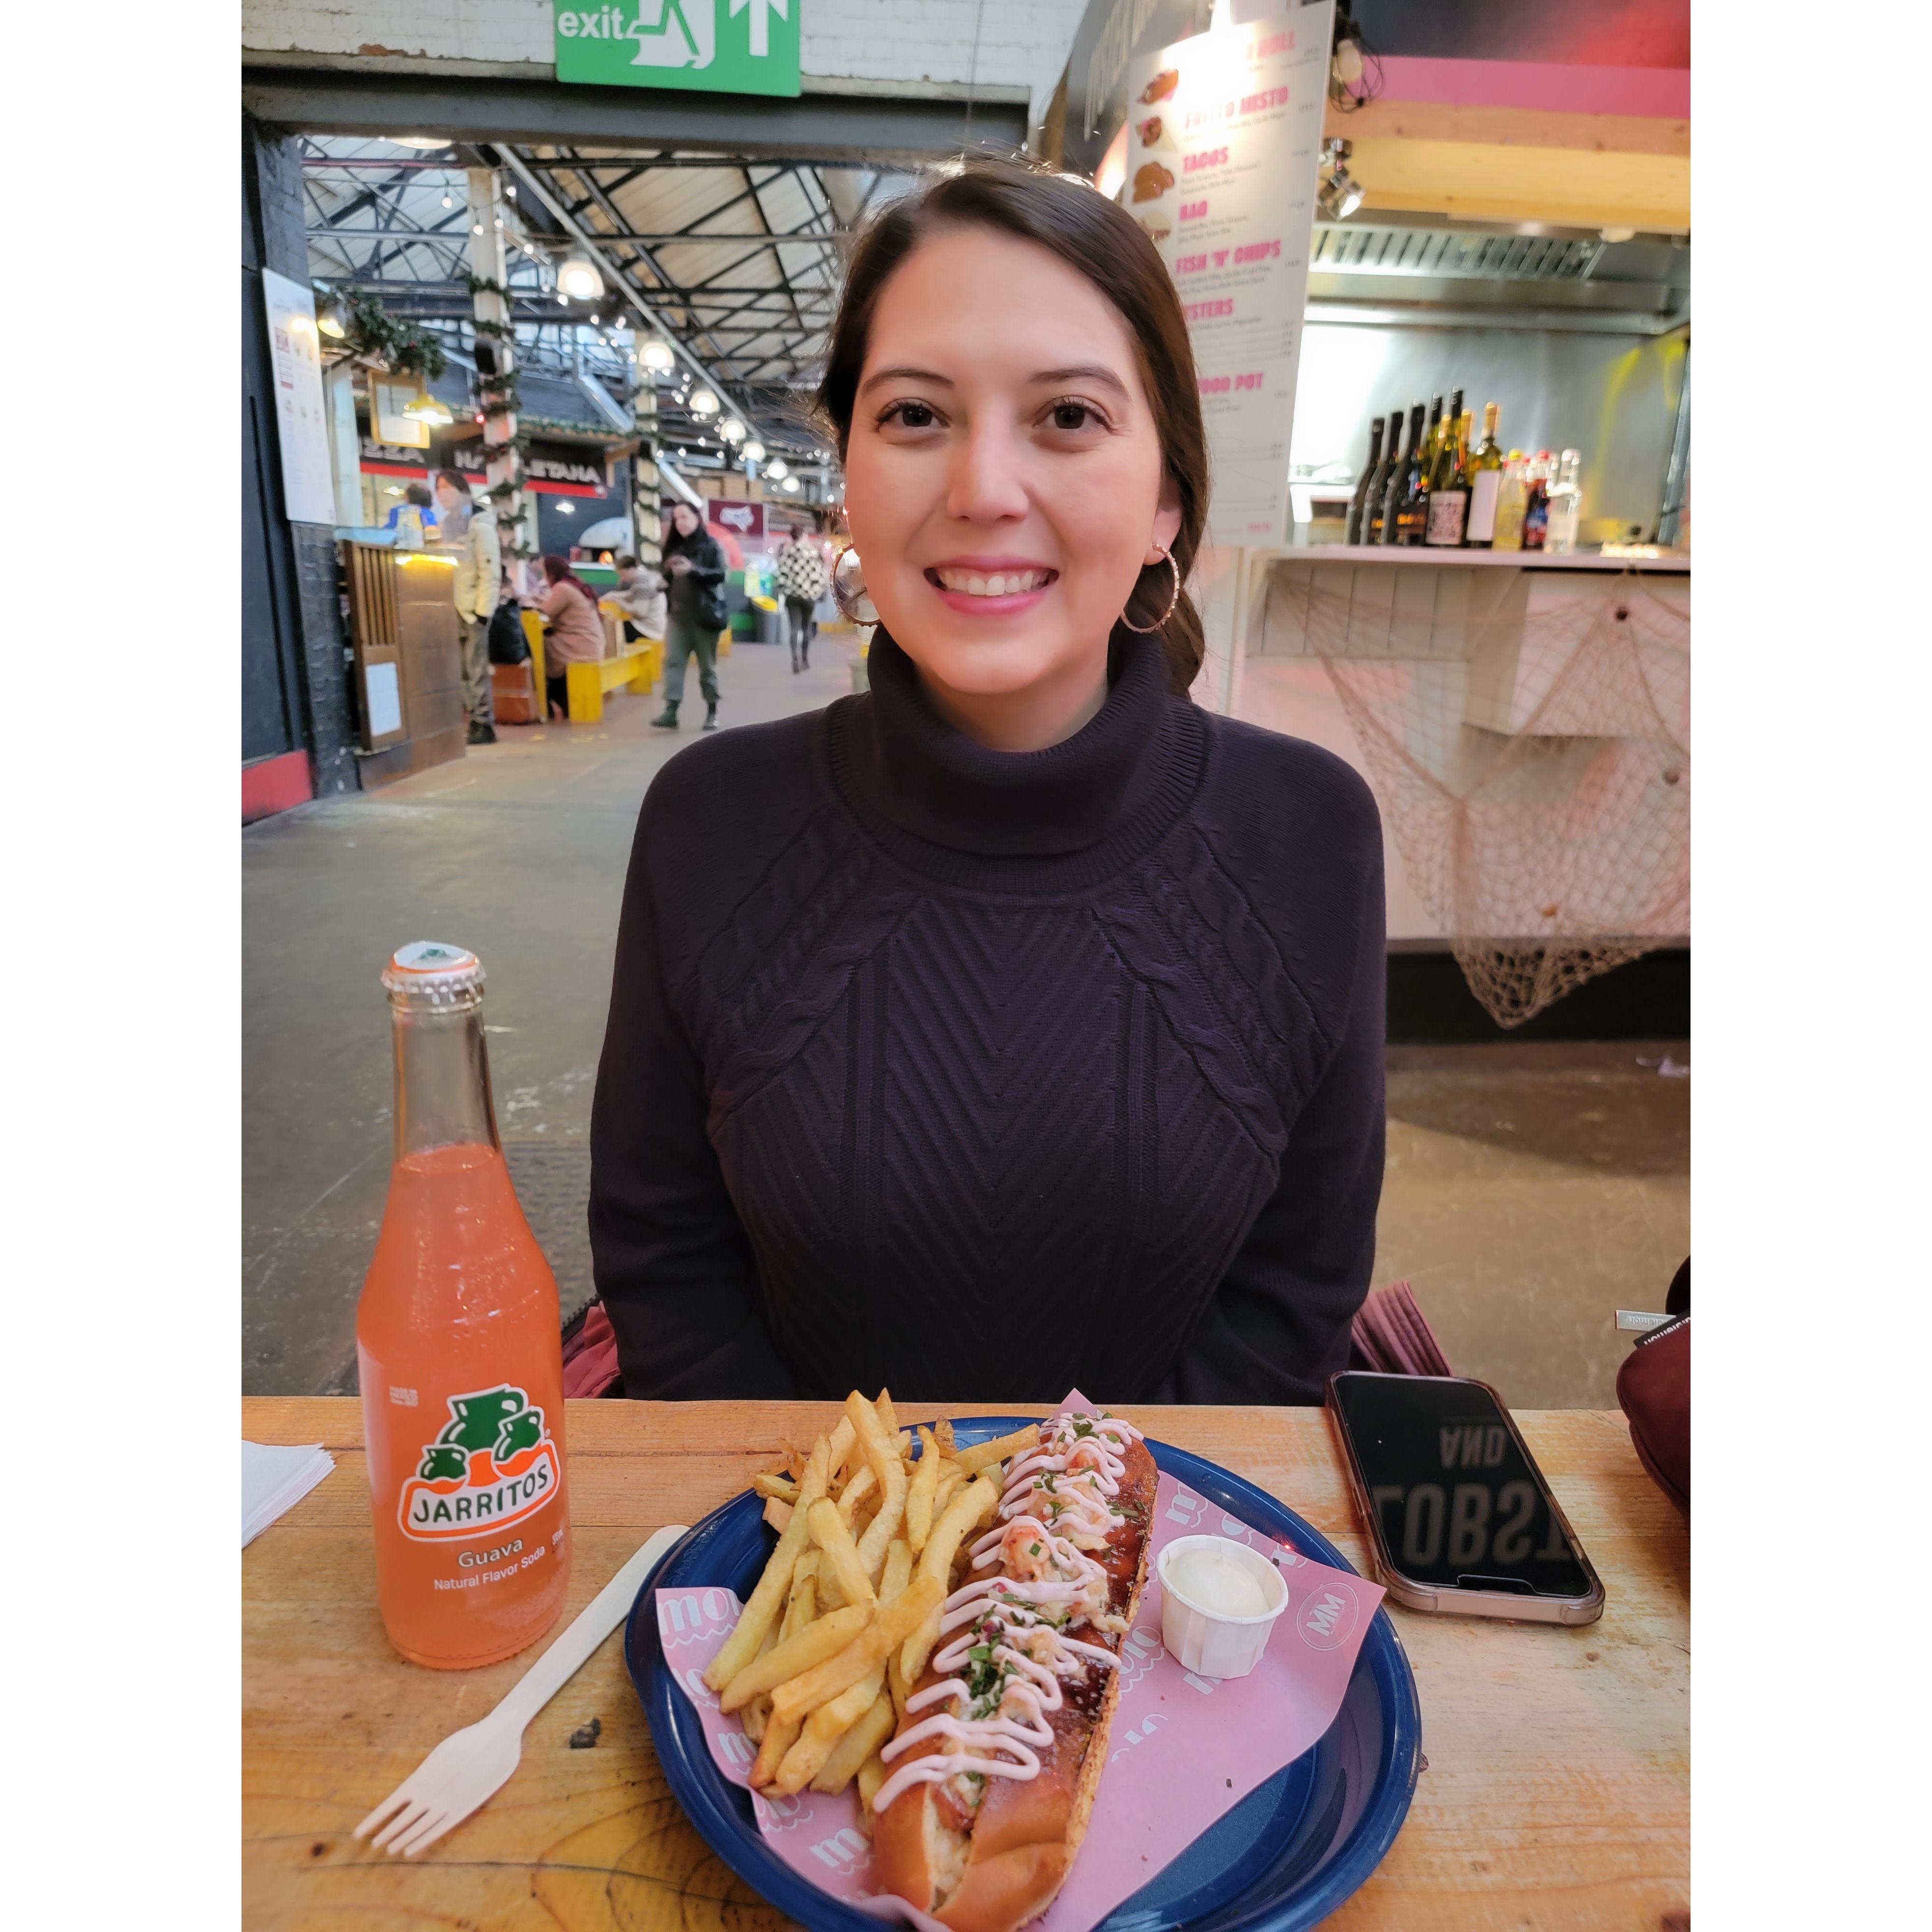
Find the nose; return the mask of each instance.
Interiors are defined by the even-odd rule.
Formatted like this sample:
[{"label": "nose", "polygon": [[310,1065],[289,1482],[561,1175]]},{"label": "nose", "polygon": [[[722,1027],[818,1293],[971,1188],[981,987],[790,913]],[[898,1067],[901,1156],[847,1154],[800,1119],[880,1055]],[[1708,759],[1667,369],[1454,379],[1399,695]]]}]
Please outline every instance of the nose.
[{"label": "nose", "polygon": [[974,422],[954,447],[949,477],[946,508],[949,515],[962,520],[989,523],[1009,519],[1022,519],[1028,514],[1029,502],[1024,481],[1023,454],[1006,424],[982,418]]}]

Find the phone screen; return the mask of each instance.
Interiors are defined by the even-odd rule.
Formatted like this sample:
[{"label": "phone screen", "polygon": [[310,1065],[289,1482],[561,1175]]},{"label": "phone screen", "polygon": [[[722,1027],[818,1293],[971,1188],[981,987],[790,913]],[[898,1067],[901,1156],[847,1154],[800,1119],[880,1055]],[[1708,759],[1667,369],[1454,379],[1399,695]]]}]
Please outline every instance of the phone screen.
[{"label": "phone screen", "polygon": [[1464,1380],[1348,1372],[1335,1378],[1332,1390],[1390,1562],[1404,1576],[1426,1586],[1563,1598],[1588,1596],[1592,1582],[1554,1513],[1540,1478],[1485,1388]]}]

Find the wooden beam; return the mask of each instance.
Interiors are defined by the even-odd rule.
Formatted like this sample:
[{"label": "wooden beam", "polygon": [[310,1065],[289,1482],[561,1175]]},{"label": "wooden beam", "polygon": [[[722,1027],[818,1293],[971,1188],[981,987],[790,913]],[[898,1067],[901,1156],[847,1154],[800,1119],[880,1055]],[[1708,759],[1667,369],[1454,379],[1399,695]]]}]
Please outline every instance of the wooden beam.
[{"label": "wooden beam", "polygon": [[1688,233],[1690,226],[1688,156],[1642,153],[1622,153],[1403,138],[1354,138],[1349,172],[1364,190],[1364,213],[1380,208],[1433,213],[1476,220],[1532,220],[1570,226],[1614,226]]},{"label": "wooden beam", "polygon": [[1388,139],[1689,158],[1689,120],[1381,98],[1353,112],[1340,112],[1330,101],[1326,112],[1324,135],[1356,141]]}]

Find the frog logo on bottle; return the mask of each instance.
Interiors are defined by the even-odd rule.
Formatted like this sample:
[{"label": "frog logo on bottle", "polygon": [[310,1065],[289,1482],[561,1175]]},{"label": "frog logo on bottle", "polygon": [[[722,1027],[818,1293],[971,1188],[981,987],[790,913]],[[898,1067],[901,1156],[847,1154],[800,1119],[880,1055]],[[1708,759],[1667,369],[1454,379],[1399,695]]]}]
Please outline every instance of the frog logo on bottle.
[{"label": "frog logo on bottle", "polygon": [[433,1442],[424,1444],[419,1468],[402,1486],[398,1512],[401,1528],[411,1538],[430,1541],[455,1540],[494,1532],[530,1517],[559,1492],[560,1472],[557,1454],[542,1412],[520,1388],[505,1385],[449,1397],[450,1419]]}]

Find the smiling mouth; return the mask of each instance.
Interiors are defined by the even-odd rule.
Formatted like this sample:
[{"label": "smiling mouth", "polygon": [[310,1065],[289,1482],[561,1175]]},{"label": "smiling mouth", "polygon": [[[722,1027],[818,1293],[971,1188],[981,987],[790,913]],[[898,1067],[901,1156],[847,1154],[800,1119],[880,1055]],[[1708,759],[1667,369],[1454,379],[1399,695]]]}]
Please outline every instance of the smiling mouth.
[{"label": "smiling mouth", "polygon": [[976,597],[993,598],[1026,594],[1044,588],[1058,578],[1058,571],[1040,568],[994,573],[982,573],[958,569],[928,569],[923,573],[930,584],[953,593]]}]

